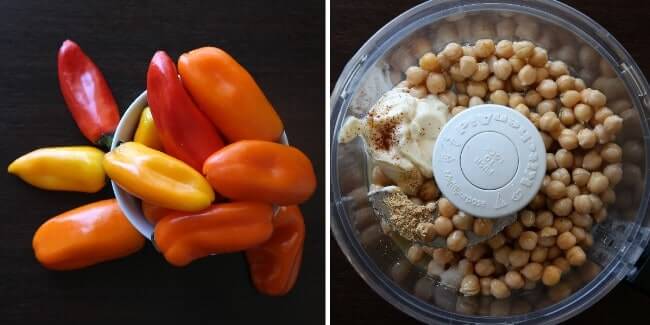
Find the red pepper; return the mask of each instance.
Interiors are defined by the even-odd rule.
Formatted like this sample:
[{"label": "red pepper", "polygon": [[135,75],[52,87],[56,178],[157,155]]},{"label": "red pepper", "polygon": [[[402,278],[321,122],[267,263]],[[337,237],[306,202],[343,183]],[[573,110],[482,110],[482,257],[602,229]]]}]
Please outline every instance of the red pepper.
[{"label": "red pepper", "polygon": [[77,44],[69,40],[65,40],[59,50],[58,55],[58,75],[61,91],[67,105],[83,135],[93,143],[103,145],[110,148],[112,137],[120,118],[116,102],[106,81],[98,68],[82,50]]},{"label": "red pepper", "polygon": [[148,102],[165,152],[187,163],[200,172],[204,161],[213,153],[222,148],[224,144],[216,128],[208,118],[203,114],[192,100],[183,85],[179,77],[174,63],[164,51],[157,51],[153,57],[150,63],[147,75],[147,92]]},{"label": "red pepper", "polygon": [[256,288],[262,293],[274,296],[288,294],[295,282],[301,265],[303,246],[305,235],[305,226],[300,209],[295,205],[281,208],[273,223],[274,227],[272,237],[258,247],[246,250],[246,254],[250,269],[253,282]]}]

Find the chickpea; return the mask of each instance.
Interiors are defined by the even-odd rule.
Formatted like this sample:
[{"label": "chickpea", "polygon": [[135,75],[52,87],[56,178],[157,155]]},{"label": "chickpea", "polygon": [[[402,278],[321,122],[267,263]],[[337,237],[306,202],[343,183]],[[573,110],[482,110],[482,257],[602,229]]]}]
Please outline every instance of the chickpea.
[{"label": "chickpea", "polygon": [[611,204],[615,202],[616,200],[616,193],[610,188],[608,188],[608,189],[601,193],[600,196],[601,201],[606,204]]},{"label": "chickpea", "polygon": [[[567,186],[567,197],[573,200],[575,200],[575,197],[576,197],[581,194],[580,188],[576,185],[574,184],[570,184],[572,185]],[[575,201],[574,202],[574,208],[575,206]]]},{"label": "chickpea", "polygon": [[490,234],[492,230],[493,225],[493,221],[491,219],[479,218],[475,218],[473,224],[473,232],[478,236],[486,236]]},{"label": "chickpea", "polygon": [[498,234],[487,240],[487,244],[494,250],[495,250],[501,247],[505,244],[506,240],[504,236],[500,233],[498,233]]},{"label": "chickpea", "polygon": [[585,238],[580,244],[580,246],[586,249],[587,248],[591,247],[593,244],[593,237],[590,233],[586,233],[586,237]]},{"label": "chickpea", "polygon": [[586,85],[583,79],[577,78],[575,80],[575,90],[580,91],[584,90],[586,87]]},{"label": "chickpea", "polygon": [[505,86],[504,81],[496,77],[496,75],[491,75],[487,80],[488,91],[493,92],[497,90],[503,90]]},{"label": "chickpea", "polygon": [[[548,112],[555,112],[557,108],[557,104],[555,100],[551,100],[547,99],[546,100],[542,100],[537,103],[537,113],[542,114],[544,114]],[[541,95],[540,97],[538,93],[538,98],[541,99]],[[536,91],[533,93],[537,93]]]},{"label": "chickpea", "polygon": [[508,96],[506,92],[502,90],[496,90],[490,94],[490,101],[493,103],[501,105],[507,105],[509,100]]},{"label": "chickpea", "polygon": [[481,277],[479,281],[480,282],[481,290],[481,295],[484,296],[489,296],[491,293],[490,287],[493,280],[491,277]]},{"label": "chickpea", "polygon": [[575,88],[575,78],[571,76],[567,75],[562,75],[556,79],[556,82],[558,86],[558,90],[563,93],[570,90],[574,90]]},{"label": "chickpea", "polygon": [[557,85],[553,80],[549,79],[545,79],[540,82],[536,89],[537,91],[543,98],[548,99],[555,98],[557,95]]},{"label": "chickpea", "polygon": [[438,200],[438,210],[441,216],[445,217],[446,218],[450,218],[455,214],[456,214],[458,210],[457,209],[448,199],[443,197]]},{"label": "chickpea", "polygon": [[542,264],[534,262],[533,262],[526,264],[520,271],[523,276],[527,279],[533,281],[537,281],[541,278],[542,274],[543,268]]},{"label": "chickpea", "polygon": [[[557,235],[558,233],[557,229],[554,228],[550,226],[546,226],[542,228],[539,233],[539,237],[540,239],[542,238],[553,237]],[[551,224],[552,226],[552,221]]]},{"label": "chickpea", "polygon": [[609,182],[609,183],[612,187],[618,184],[621,180],[623,171],[620,163],[616,164],[607,165],[603,170],[603,174],[608,178]]},{"label": "chickpea", "polygon": [[542,100],[541,96],[537,91],[533,90],[529,90],[525,95],[524,100],[525,100],[525,104],[529,106],[530,107],[534,107],[538,105]]},{"label": "chickpea", "polygon": [[568,216],[572,211],[573,207],[573,203],[571,199],[567,198],[563,198],[554,202],[552,205],[552,212],[559,216]]},{"label": "chickpea", "polygon": [[494,251],[493,255],[495,260],[499,263],[507,266],[511,264],[510,263],[509,257],[512,251],[511,247],[507,245],[504,245]]},{"label": "chickpea", "polygon": [[457,97],[457,103],[459,106],[463,106],[467,107],[469,103],[469,96],[465,94],[458,94]]},{"label": "chickpea", "polygon": [[534,198],[533,198],[529,204],[530,208],[534,209],[538,209],[544,207],[546,203],[546,198],[544,194],[538,192]]},{"label": "chickpea", "polygon": [[553,286],[559,283],[562,272],[562,270],[556,266],[554,265],[549,265],[544,268],[542,276],[542,283],[547,286]]},{"label": "chickpea", "polygon": [[481,82],[471,81],[468,83],[467,90],[467,94],[470,96],[475,96],[483,98],[486,95],[487,91],[487,86],[485,82]]},{"label": "chickpea", "polygon": [[449,235],[446,240],[447,246],[450,250],[454,252],[458,252],[465,248],[467,246],[468,240],[462,230],[456,230],[449,234]]},{"label": "chickpea", "polygon": [[566,196],[566,188],[565,184],[557,180],[553,180],[549,182],[549,183],[544,189],[547,196],[552,199],[558,199],[562,198]]},{"label": "chickpea", "polygon": [[566,217],[559,217],[554,219],[553,227],[560,233],[567,232],[573,227],[573,225],[570,219]]},{"label": "chickpea", "polygon": [[544,67],[540,67],[536,68],[536,82],[538,83],[545,79],[546,79],[549,77],[549,73],[547,69]]},{"label": "chickpea", "polygon": [[434,249],[432,257],[434,261],[438,264],[442,266],[444,266],[449,263],[454,259],[454,255],[452,251],[446,248],[438,248]]},{"label": "chickpea", "polygon": [[566,252],[565,256],[570,265],[575,266],[580,266],[585,263],[586,259],[586,255],[583,249],[579,246],[573,246]]},{"label": "chickpea", "polygon": [[504,299],[510,296],[510,291],[508,287],[503,281],[498,279],[495,279],[491,281],[490,286],[490,292],[495,298],[500,299]]},{"label": "chickpea", "polygon": [[426,78],[429,72],[419,67],[413,66],[412,66],[407,69],[405,73],[406,75],[406,80],[410,83],[408,84],[413,85],[415,86],[420,84],[423,83]]},{"label": "chickpea", "polygon": [[582,214],[575,212],[571,214],[570,213],[569,218],[573,224],[582,228],[589,229],[590,229],[593,223],[593,221],[592,217],[588,214]]},{"label": "chickpea", "polygon": [[598,140],[595,132],[590,129],[586,128],[584,128],[578,132],[577,136],[580,147],[584,149],[589,149],[593,148],[596,144],[597,140]]},{"label": "chickpea", "polygon": [[410,247],[409,248],[406,255],[407,255],[407,259],[413,264],[415,264],[422,260],[424,256],[424,252],[419,244],[415,244]]},{"label": "chickpea", "polygon": [[566,168],[559,168],[552,172],[550,176],[552,181],[553,180],[559,181],[561,182],[566,186],[570,184],[571,178],[570,174]]},{"label": "chickpea", "polygon": [[520,80],[522,85],[525,86],[532,85],[536,80],[536,69],[527,63],[526,65],[519,70],[518,74],[519,80]]},{"label": "chickpea", "polygon": [[521,224],[526,227],[533,227],[535,223],[535,214],[533,211],[529,210],[520,210],[518,214],[518,219]]},{"label": "chickpea", "polygon": [[512,42],[508,40],[501,40],[496,44],[495,53],[499,58],[504,58],[508,59],[514,55],[514,51]]},{"label": "chickpea", "polygon": [[583,241],[586,237],[586,232],[583,228],[575,226],[573,228],[572,226],[571,232],[574,236],[575,237],[577,242],[579,242]]},{"label": "chickpea", "polygon": [[425,86],[421,85],[417,86],[416,86],[409,89],[409,94],[414,97],[419,98],[424,98],[428,93],[428,91]]},{"label": "chickpea", "polygon": [[442,55],[442,53],[439,53],[436,57],[439,66],[439,70],[448,70],[452,63],[446,56]]},{"label": "chickpea", "polygon": [[478,68],[478,65],[475,57],[465,55],[460,58],[459,62],[460,72],[465,78],[469,78],[470,77],[475,73]]},{"label": "chickpea", "polygon": [[459,272],[464,275],[474,274],[474,266],[472,262],[466,259],[461,259],[458,263],[457,267],[458,267]]},{"label": "chickpea", "polygon": [[439,277],[445,270],[443,265],[438,264],[435,260],[432,260],[428,263],[427,268],[427,275]]},{"label": "chickpea", "polygon": [[576,132],[570,129],[566,129],[562,130],[558,139],[559,144],[565,149],[568,150],[572,150],[578,147],[578,141],[577,137]]},{"label": "chickpea", "polygon": [[553,223],[553,219],[554,217],[550,211],[544,210],[542,211],[538,211],[536,216],[535,225],[537,228],[542,229],[545,227],[550,227]]},{"label": "chickpea", "polygon": [[608,178],[601,173],[599,172],[593,172],[590,177],[587,187],[592,193],[598,194],[604,192],[609,186],[609,182]]},{"label": "chickpea", "polygon": [[500,80],[507,80],[510,76],[512,72],[512,68],[513,68],[511,64],[508,60],[501,58],[495,62],[493,68],[494,76]]},{"label": "chickpea", "polygon": [[466,109],[466,107],[462,106],[457,106],[453,108],[450,113],[451,113],[452,116],[458,115],[457,114]]},{"label": "chickpea", "polygon": [[[517,221],[515,221],[515,222],[505,228],[505,234],[508,238],[513,239],[517,239],[521,234],[523,230],[523,226]],[[478,218],[474,221],[476,225],[476,220],[480,220]],[[490,219],[486,219],[484,220],[488,220]]]},{"label": "chickpea", "polygon": [[445,237],[450,234],[453,230],[453,225],[450,219],[442,216],[437,217],[434,222],[435,232],[439,235]]},{"label": "chickpea", "polygon": [[531,253],[530,260],[533,262],[543,263],[547,258],[548,252],[548,248],[544,247],[540,247],[538,246],[533,249]]},{"label": "chickpea", "polygon": [[526,231],[521,234],[521,235],[518,240],[519,245],[522,249],[526,250],[531,251],[537,246],[537,243],[538,237],[536,233],[532,231]]},{"label": "chickpea", "polygon": [[549,73],[552,77],[557,79],[559,77],[563,75],[567,75],[569,71],[568,72],[568,67],[565,62],[559,61],[551,61],[548,68],[549,72]]},{"label": "chickpea", "polygon": [[421,240],[425,242],[428,242],[432,241],[437,234],[435,225],[433,223],[425,222],[423,223],[419,223],[416,228],[416,233],[419,235]]},{"label": "chickpea", "polygon": [[581,194],[574,198],[574,207],[575,211],[581,214],[586,214],[591,212],[592,207],[592,203],[590,198],[589,195],[583,194]]},{"label": "chickpea", "polygon": [[487,79],[490,74],[490,70],[487,62],[479,62],[477,65],[477,69],[471,77],[471,80],[476,81],[482,81]]},{"label": "chickpea", "polygon": [[520,113],[521,114],[527,117],[529,116],[530,112],[529,107],[524,104],[518,104],[514,109]]},{"label": "chickpea", "polygon": [[487,252],[487,247],[483,244],[480,244],[472,246],[466,248],[464,254],[464,255],[468,260],[472,262],[476,262],[480,260]]},{"label": "chickpea", "polygon": [[588,88],[581,91],[581,98],[582,102],[593,107],[600,107],[604,106],[606,102],[606,98],[604,94],[598,90],[596,90]]},{"label": "chickpea", "polygon": [[595,150],[591,150],[585,154],[582,165],[582,169],[583,168],[587,170],[592,171],[600,169],[602,162],[602,158],[599,153]]},{"label": "chickpea", "polygon": [[452,222],[455,228],[462,230],[468,230],[472,228],[474,217],[461,211],[460,211],[452,217]]},{"label": "chickpea", "polygon": [[541,117],[539,123],[540,129],[544,131],[552,131],[557,130],[561,128],[561,123],[557,116],[555,112],[545,112]]},{"label": "chickpea", "polygon": [[623,125],[623,119],[617,115],[613,115],[608,117],[603,121],[603,125],[605,130],[608,134],[613,135],[619,132],[621,129]]},{"label": "chickpea", "polygon": [[[559,114],[559,118],[563,125],[569,127],[575,124],[576,119],[572,109],[564,107],[560,109]],[[570,130],[575,134],[576,133],[574,130]],[[577,135],[576,138],[577,140]]]},{"label": "chickpea", "polygon": [[431,72],[432,71],[440,71],[440,67],[436,55],[430,52],[428,52],[423,55],[419,60],[419,66],[423,69]]},{"label": "chickpea", "polygon": [[474,296],[480,293],[481,289],[479,279],[476,275],[471,274],[465,275],[461,281],[459,292],[465,296]]},{"label": "chickpea", "polygon": [[495,50],[495,45],[493,40],[491,39],[481,39],[476,41],[474,47],[473,46],[474,55],[479,58],[486,58],[493,54]]},{"label": "chickpea", "polygon": [[445,91],[446,89],[446,82],[444,77],[443,74],[439,73],[431,73],[427,76],[426,81],[426,87],[429,91],[429,92],[433,94],[437,94]]},{"label": "chickpea", "polygon": [[463,54],[462,48],[458,43],[452,42],[448,44],[447,44],[441,53],[451,61],[454,62],[460,59],[460,58]]},{"label": "chickpea", "polygon": [[514,290],[522,288],[524,285],[524,279],[520,273],[516,271],[508,271],[504,277],[504,281],[509,288]]},{"label": "chickpea", "polygon": [[495,267],[494,263],[492,259],[484,258],[485,259],[481,259],[475,264],[474,269],[474,271],[477,275],[482,276],[488,276],[492,275],[495,271]]},{"label": "chickpea", "polygon": [[528,251],[523,250],[519,249],[515,249],[510,252],[510,253],[508,257],[509,264],[513,266],[511,267],[517,268],[521,267],[527,264],[529,260],[530,256],[530,252]]},{"label": "chickpea", "polygon": [[546,50],[540,47],[535,47],[533,50],[532,56],[528,59],[529,64],[530,64],[536,67],[544,67],[546,64],[548,60],[548,55]]},{"label": "chickpea", "polygon": [[622,149],[618,144],[614,143],[606,143],[602,148],[600,152],[600,154],[604,161],[610,163],[617,163],[621,161],[622,157]]},{"label": "chickpea", "polygon": [[449,107],[453,107],[457,106],[457,96],[453,91],[449,90],[446,91],[438,95],[438,99],[444,103]]},{"label": "chickpea", "polygon": [[440,193],[434,181],[433,180],[429,180],[422,184],[422,185],[419,190],[418,195],[420,199],[426,202],[431,201],[438,199]]},{"label": "chickpea", "polygon": [[568,90],[564,92],[563,92],[560,97],[560,101],[562,105],[569,108],[573,108],[579,103],[581,98],[579,93],[577,91],[573,90]]},{"label": "chickpea", "polygon": [[520,104],[525,104],[525,100],[523,96],[519,93],[511,93],[509,99],[508,107],[509,106],[513,108],[514,108]]},{"label": "chickpea", "polygon": [[593,109],[589,105],[581,103],[578,103],[574,108],[574,113],[576,117],[576,118],[579,122],[584,123],[588,122],[593,116]]},{"label": "chickpea", "polygon": [[560,234],[557,239],[556,243],[559,248],[563,250],[565,250],[569,249],[574,246],[575,246],[577,241],[575,236],[570,232],[569,231],[565,231]]},{"label": "chickpea", "polygon": [[563,148],[558,150],[555,155],[555,159],[559,168],[571,168],[573,165],[573,154],[568,150]]},{"label": "chickpea", "polygon": [[[547,150],[549,150],[554,141],[552,137],[551,136],[544,132],[540,132],[540,136],[541,136],[545,146],[546,151]],[[530,113],[530,116],[532,122],[534,120],[533,117],[535,113]]]},{"label": "chickpea", "polygon": [[512,67],[512,71],[513,73],[517,73],[526,65],[526,61],[513,56],[509,59],[508,60],[508,61]]},{"label": "chickpea", "polygon": [[517,41],[519,42],[514,42],[512,46],[514,52],[514,56],[520,59],[527,59],[533,55],[534,49],[535,48],[532,42],[528,41]]},{"label": "chickpea", "polygon": [[594,115],[593,120],[594,124],[600,124],[604,123],[605,119],[609,117],[610,116],[614,115],[613,111],[607,107],[602,107],[598,109],[597,109]]},{"label": "chickpea", "polygon": [[471,107],[484,104],[484,102],[481,97],[476,96],[472,96],[474,97],[471,97],[469,103],[469,107]]}]

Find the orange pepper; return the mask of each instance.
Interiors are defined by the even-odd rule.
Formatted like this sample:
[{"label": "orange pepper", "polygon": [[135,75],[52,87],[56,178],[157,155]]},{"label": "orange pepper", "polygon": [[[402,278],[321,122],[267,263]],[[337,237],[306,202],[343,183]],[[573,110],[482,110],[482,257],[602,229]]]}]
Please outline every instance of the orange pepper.
[{"label": "orange pepper", "polygon": [[33,238],[33,248],[37,259],[44,267],[54,270],[72,270],[123,257],[139,251],[145,243],[144,237],[131,225],[121,211],[115,199],[109,199],[85,205],[61,214],[50,219],[40,226]]},{"label": "orange pepper", "polygon": [[212,121],[227,139],[232,142],[247,139],[274,141],[279,139],[284,128],[281,120],[268,100],[253,78],[239,63],[223,50],[213,47],[203,47],[181,55],[178,61],[178,70],[184,85],[200,108]]},{"label": "orange pepper", "polygon": [[269,239],[273,230],[272,218],[273,210],[271,205],[257,202],[234,202],[230,203],[214,204],[205,210],[193,214],[177,211],[171,213],[156,224],[154,234],[156,245],[170,264],[177,266],[184,266],[197,259],[212,254],[226,253],[240,251],[259,245]]},{"label": "orange pepper", "polygon": [[141,206],[143,213],[145,217],[150,223],[155,225],[157,222],[169,214],[169,213],[175,210],[173,210],[158,206],[152,204],[144,201],[142,201]]},{"label": "orange pepper", "polygon": [[246,254],[253,282],[259,292],[269,295],[283,295],[289,292],[295,283],[299,272],[302,259],[303,246],[305,235],[305,227],[302,214],[298,206],[295,205],[281,208],[273,223],[274,228],[272,237],[266,242],[257,247],[247,250]]},{"label": "orange pepper", "polygon": [[211,155],[204,163],[203,172],[211,186],[222,195],[233,200],[252,201],[258,201],[283,205],[292,205],[304,202],[312,195],[316,187],[316,179],[311,162],[303,153],[296,148],[271,142],[252,140],[244,140],[229,145]]}]

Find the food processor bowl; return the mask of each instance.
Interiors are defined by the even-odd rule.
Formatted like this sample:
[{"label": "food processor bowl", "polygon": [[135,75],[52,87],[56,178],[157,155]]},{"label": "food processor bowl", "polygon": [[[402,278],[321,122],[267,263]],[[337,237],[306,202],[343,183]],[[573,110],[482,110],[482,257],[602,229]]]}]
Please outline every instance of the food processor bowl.
[{"label": "food processor bowl", "polygon": [[[650,149],[647,116],[650,103],[648,83],[629,54],[605,29],[583,14],[568,6],[555,1],[478,1],[466,0],[426,2],[405,12],[386,25],[367,41],[346,65],[337,82],[331,97],[332,144],[331,151],[332,230],[340,247],[358,273],[379,295],[402,311],[423,322],[512,323],[516,322],[555,323],[568,319],[595,303],[621,281],[636,274],[639,260],[648,242],[647,187],[649,176],[646,166]],[[572,75],[583,79],[589,87],[601,90],[607,97],[609,107],[624,119],[624,128],[615,140],[623,149],[623,179],[615,188],[617,201],[609,206],[607,220],[592,228],[594,244],[587,252],[588,262],[563,276],[560,283],[549,288],[539,283],[533,290],[516,290],[509,298],[501,299],[485,296],[465,297],[439,284],[439,280],[427,276],[426,263],[411,264],[403,254],[408,244],[385,235],[367,200],[369,185],[368,157],[361,139],[343,145],[336,140],[343,122],[348,116],[362,117],[384,92],[403,79],[405,70],[416,63],[416,59],[428,51],[439,52],[448,42],[469,43],[482,38],[520,40],[530,40],[547,49],[551,60],[562,60],[568,64]]]}]

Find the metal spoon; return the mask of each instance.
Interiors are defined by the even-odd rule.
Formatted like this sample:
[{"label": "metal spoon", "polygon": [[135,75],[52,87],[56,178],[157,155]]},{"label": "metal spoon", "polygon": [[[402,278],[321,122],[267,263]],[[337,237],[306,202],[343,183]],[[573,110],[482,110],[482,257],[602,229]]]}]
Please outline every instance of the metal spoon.
[{"label": "metal spoon", "polygon": [[[390,205],[386,203],[389,197],[402,196],[406,199],[408,198],[399,187],[393,186],[387,186],[369,192],[368,197],[376,216],[382,219],[391,226],[393,226],[391,215],[392,217],[394,213]],[[516,213],[508,216],[497,218],[493,218],[493,224],[491,232],[485,236],[479,236],[471,231],[466,231],[465,234],[468,239],[468,246],[472,246],[488,240],[497,234],[509,225],[516,221]],[[430,242],[425,242],[414,240],[422,245],[437,248],[446,248],[446,238],[437,236]],[[398,227],[393,227],[399,235],[407,239],[411,236],[400,233]],[[431,215],[431,222],[433,223],[436,212]],[[414,207],[417,204],[412,203]]]}]

